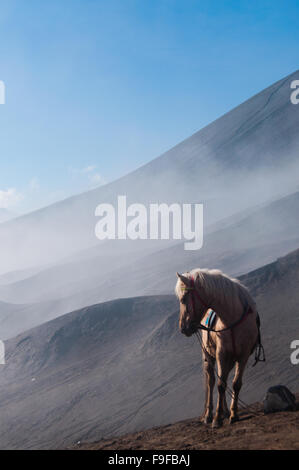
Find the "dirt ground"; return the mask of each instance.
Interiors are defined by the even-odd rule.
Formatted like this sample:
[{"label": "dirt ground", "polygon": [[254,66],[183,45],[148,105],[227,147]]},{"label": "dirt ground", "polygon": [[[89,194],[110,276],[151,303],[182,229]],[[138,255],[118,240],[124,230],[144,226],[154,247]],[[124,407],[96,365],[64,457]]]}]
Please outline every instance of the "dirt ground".
[{"label": "dirt ground", "polygon": [[[92,450],[141,450],[145,449],[158,450],[188,450],[195,449],[199,450],[226,449],[287,450],[299,449],[299,408],[297,404],[297,411],[280,412],[264,415],[261,404],[255,404],[240,413],[240,421],[230,425],[226,420],[222,428],[213,429],[209,426],[204,425],[199,418],[191,419],[160,427],[115,438],[104,439],[94,443],[82,443],[76,446],[77,449]],[[299,394],[296,394],[297,402],[299,398]]]}]

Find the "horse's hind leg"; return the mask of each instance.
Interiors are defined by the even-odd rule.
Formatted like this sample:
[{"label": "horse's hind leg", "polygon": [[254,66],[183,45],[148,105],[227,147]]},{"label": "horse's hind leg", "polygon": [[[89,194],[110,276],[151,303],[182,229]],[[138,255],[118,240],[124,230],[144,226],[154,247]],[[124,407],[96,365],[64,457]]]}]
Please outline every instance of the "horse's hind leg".
[{"label": "horse's hind leg", "polygon": [[240,390],[242,386],[242,378],[247,361],[247,358],[245,361],[239,362],[236,363],[235,373],[232,386],[233,388],[233,396],[231,404],[230,415],[230,422],[231,424],[239,420],[238,411],[238,399]]},{"label": "horse's hind leg", "polygon": [[215,372],[214,374],[215,359],[207,354],[203,356],[203,361],[205,374],[206,384],[206,396],[204,416],[203,419],[205,424],[211,423],[213,419],[213,391],[215,383]]},{"label": "horse's hind leg", "polygon": [[228,408],[226,397],[226,394],[224,394],[223,403],[223,414],[224,418],[229,418],[230,416],[230,412]]}]

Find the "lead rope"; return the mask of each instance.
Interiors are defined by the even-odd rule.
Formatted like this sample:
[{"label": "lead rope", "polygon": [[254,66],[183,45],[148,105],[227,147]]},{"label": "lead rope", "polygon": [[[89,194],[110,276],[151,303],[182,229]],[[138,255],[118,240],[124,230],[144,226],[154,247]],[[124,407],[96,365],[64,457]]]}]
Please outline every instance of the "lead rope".
[{"label": "lead rope", "polygon": [[[260,416],[260,414],[253,409],[253,406],[248,404],[239,398],[238,399],[238,403],[240,408],[244,409],[248,409],[256,416]],[[226,390],[231,398],[232,400],[234,397],[234,391],[226,384],[223,381],[219,375],[215,367],[214,371],[217,377],[223,384],[226,388]],[[203,342],[201,336],[197,330],[196,335],[202,350],[205,354],[209,355],[208,351],[206,349],[203,344]]]},{"label": "lead rope", "polygon": [[261,342],[260,322],[260,318],[258,313],[257,312],[257,317],[256,322],[257,320],[258,334],[258,338],[257,345],[255,351],[255,361],[253,365],[251,366],[253,367],[259,362],[265,362],[266,360],[264,348]]}]

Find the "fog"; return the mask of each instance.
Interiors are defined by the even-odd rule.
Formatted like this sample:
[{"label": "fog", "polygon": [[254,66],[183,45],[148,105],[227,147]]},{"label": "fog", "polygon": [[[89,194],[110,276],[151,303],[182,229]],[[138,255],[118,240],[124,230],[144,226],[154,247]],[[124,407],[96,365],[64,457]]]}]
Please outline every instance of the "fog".
[{"label": "fog", "polygon": [[[295,194],[298,189],[299,161],[299,107],[290,103],[290,84],[299,74],[297,72],[260,93],[146,165],[116,181],[7,222],[0,224],[0,252],[1,256],[0,299],[10,304],[38,304],[38,314],[32,314],[32,326],[76,308],[105,300],[124,296],[171,292],[172,273],[179,269],[190,269],[196,266],[219,267],[231,274],[240,274],[269,262],[299,246],[297,221],[298,199]],[[118,195],[126,195],[128,204],[139,203],[145,204],[202,203],[204,207],[204,244],[201,250],[189,254],[178,240],[120,240],[98,241],[95,235],[96,219],[95,208],[102,203],[117,204]]]}]

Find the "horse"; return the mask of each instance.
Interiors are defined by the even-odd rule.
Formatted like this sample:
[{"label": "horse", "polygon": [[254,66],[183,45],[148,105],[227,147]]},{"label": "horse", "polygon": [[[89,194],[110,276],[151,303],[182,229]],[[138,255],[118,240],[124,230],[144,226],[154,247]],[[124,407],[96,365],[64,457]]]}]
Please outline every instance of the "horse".
[{"label": "horse", "polygon": [[[255,302],[246,287],[240,283],[237,279],[231,278],[218,270],[200,269],[196,269],[183,274],[176,273],[178,278],[175,289],[175,293],[180,303],[180,311],[179,326],[182,333],[188,337],[202,329],[202,352],[206,383],[206,396],[203,420],[205,424],[212,423],[213,428],[222,426],[224,418],[229,418],[229,422],[233,423],[239,420],[238,409],[238,399],[242,384],[242,378],[248,359],[254,350],[258,351],[255,358],[257,362],[266,358],[260,359],[261,346],[260,331],[260,322]],[[230,412],[227,406],[226,398],[227,378],[235,365],[235,372],[232,386],[233,390]],[[218,387],[218,397],[216,411],[213,419],[213,391],[215,383],[215,362],[217,365]],[[216,312],[216,321],[213,327],[205,326],[212,311]]]}]

